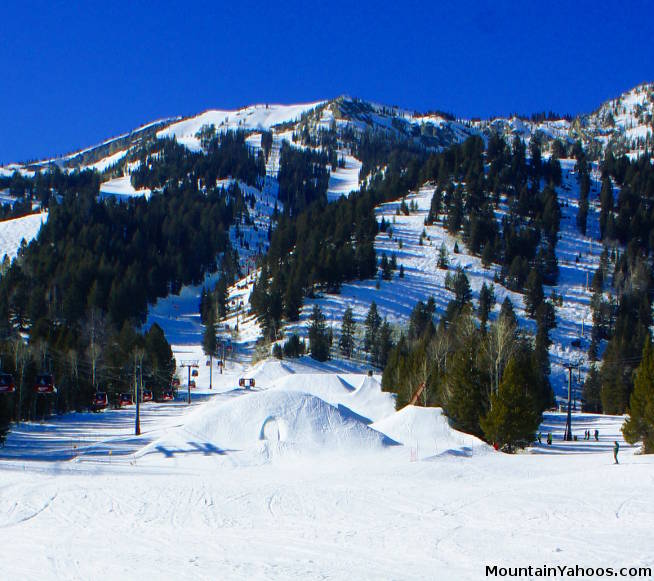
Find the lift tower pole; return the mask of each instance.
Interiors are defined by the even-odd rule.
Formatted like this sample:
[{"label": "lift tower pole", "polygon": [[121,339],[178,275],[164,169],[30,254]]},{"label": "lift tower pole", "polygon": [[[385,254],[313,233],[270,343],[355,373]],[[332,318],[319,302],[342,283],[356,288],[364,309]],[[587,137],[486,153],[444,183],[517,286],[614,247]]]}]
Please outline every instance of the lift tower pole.
[{"label": "lift tower pole", "polygon": [[567,417],[564,438],[565,441],[572,441],[573,439],[572,433],[571,416],[572,382],[572,371],[575,365],[568,364],[566,367],[568,371],[568,386],[567,409]]},{"label": "lift tower pole", "polygon": [[189,361],[182,361],[179,367],[184,368],[185,366],[188,370],[187,397],[187,403],[190,404],[191,402],[191,370],[192,368],[196,369],[199,368],[199,364],[198,360],[193,360]]}]

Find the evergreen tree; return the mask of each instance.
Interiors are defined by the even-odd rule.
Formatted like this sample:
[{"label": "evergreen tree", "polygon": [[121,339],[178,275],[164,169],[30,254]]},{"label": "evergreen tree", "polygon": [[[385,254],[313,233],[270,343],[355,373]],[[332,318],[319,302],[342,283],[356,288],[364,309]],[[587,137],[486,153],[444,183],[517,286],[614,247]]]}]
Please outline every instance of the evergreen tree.
[{"label": "evergreen tree", "polygon": [[296,333],[293,333],[285,342],[282,349],[283,355],[287,357],[297,358],[305,353],[305,346]]},{"label": "evergreen tree", "polygon": [[318,305],[315,304],[310,317],[309,336],[309,346],[311,357],[319,361],[326,361],[329,357],[329,331],[326,326],[324,314]]},{"label": "evergreen tree", "polygon": [[613,218],[612,213],[614,206],[613,188],[610,177],[607,176],[602,180],[602,184],[600,192],[600,215],[599,217],[600,233],[601,240],[613,238]]},{"label": "evergreen tree", "polygon": [[364,341],[364,349],[367,353],[372,354],[375,345],[377,341],[378,332],[382,321],[378,311],[376,303],[373,301],[370,307],[364,323],[365,328]]},{"label": "evergreen tree", "polygon": [[392,276],[392,268],[391,263],[385,253],[383,253],[381,258],[380,267],[382,274],[382,278],[385,280],[390,280]]},{"label": "evergreen tree", "polygon": [[225,318],[227,314],[227,300],[228,296],[227,289],[226,273],[223,272],[215,287],[214,292],[216,311],[217,320],[221,320]]},{"label": "evergreen tree", "polygon": [[468,278],[463,269],[459,267],[456,272],[453,283],[454,285],[455,302],[459,310],[463,309],[463,307],[471,302],[472,296],[472,292]]},{"label": "evergreen tree", "polygon": [[535,316],[536,310],[544,300],[543,284],[541,275],[536,268],[532,268],[526,282],[524,299],[525,309],[528,315],[533,318]]},{"label": "evergreen tree", "polygon": [[215,311],[212,307],[207,314],[207,320],[204,331],[202,344],[205,355],[213,357],[216,353],[217,347],[216,330]]},{"label": "evergreen tree", "polygon": [[347,358],[351,358],[354,350],[354,341],[356,330],[356,324],[351,307],[348,306],[343,316],[341,330],[341,335],[339,339],[339,348],[342,355]]},{"label": "evergreen tree", "polygon": [[418,301],[412,311],[409,321],[408,337],[409,341],[415,341],[425,337],[429,338],[433,334],[435,330],[433,322],[436,307],[434,298],[430,297],[426,303]]},{"label": "evergreen tree", "polygon": [[480,290],[479,299],[479,304],[478,313],[482,329],[485,329],[487,321],[495,303],[494,285],[488,285],[484,282]]},{"label": "evergreen tree", "polygon": [[379,367],[385,367],[388,361],[389,353],[393,347],[392,336],[392,328],[385,318],[379,329],[377,340],[374,350],[374,363]]},{"label": "evergreen tree", "polygon": [[449,260],[447,249],[444,243],[442,243],[439,250],[439,256],[437,265],[439,269],[448,270]]},{"label": "evergreen tree", "polygon": [[642,360],[635,373],[634,388],[630,398],[629,407],[629,415],[622,429],[626,441],[632,444],[642,440],[644,453],[654,453],[654,350],[649,336],[645,343],[642,355]]},{"label": "evergreen tree", "polygon": [[537,324],[537,329],[534,350],[534,355],[535,367],[539,370],[538,385],[542,386],[539,395],[540,397],[539,402],[544,408],[551,403],[552,399],[551,388],[549,382],[550,369],[549,348],[552,342],[550,336],[550,331],[555,328],[556,324],[554,307],[550,301],[543,301],[536,310],[535,317]]},{"label": "evergreen tree", "polygon": [[481,370],[477,364],[477,347],[474,340],[468,338],[462,347],[453,353],[448,363],[447,372],[444,380],[446,387],[447,396],[444,405],[447,414],[455,428],[468,433],[480,434],[479,419],[485,411],[485,407],[482,395],[482,391],[487,383]]},{"label": "evergreen tree", "polygon": [[599,374],[595,365],[592,365],[584,382],[582,391],[583,405],[584,411],[595,413],[601,413],[602,409],[601,399],[600,395],[601,391],[601,379]]},{"label": "evergreen tree", "polygon": [[508,295],[507,295],[504,300],[502,304],[499,317],[504,319],[510,322],[513,327],[517,327],[518,322],[513,305],[513,304]]},{"label": "evergreen tree", "polygon": [[533,370],[528,366],[518,365],[513,358],[506,367],[497,394],[493,393],[491,397],[490,411],[480,420],[481,427],[487,440],[495,443],[511,452],[517,447],[524,447],[533,441],[542,417],[536,410],[535,404],[529,392],[534,381]]}]

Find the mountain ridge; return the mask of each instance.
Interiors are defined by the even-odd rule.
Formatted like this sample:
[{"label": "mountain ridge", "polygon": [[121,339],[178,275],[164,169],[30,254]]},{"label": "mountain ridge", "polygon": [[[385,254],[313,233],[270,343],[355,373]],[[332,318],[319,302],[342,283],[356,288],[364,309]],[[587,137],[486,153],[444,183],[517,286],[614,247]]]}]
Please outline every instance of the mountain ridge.
[{"label": "mountain ridge", "polygon": [[[196,115],[171,117],[157,120],[85,148],[62,156],[47,158],[36,162],[12,163],[0,168],[0,174],[7,175],[16,170],[23,172],[43,169],[53,164],[68,170],[83,169],[121,151],[129,151],[145,139],[170,135],[172,127],[180,124],[193,125],[194,121],[205,120],[207,125],[221,126],[216,121],[222,119],[224,127],[231,129],[242,129],[252,134],[266,129],[280,134],[306,126],[310,132],[328,129],[332,120],[339,126],[348,126],[355,130],[387,131],[425,143],[428,148],[441,149],[476,133],[487,137],[493,132],[499,132],[506,136],[517,135],[526,140],[539,133],[547,143],[558,138],[572,143],[578,139],[597,157],[608,147],[619,153],[638,154],[651,149],[654,142],[654,82],[644,82],[599,105],[594,111],[573,116],[534,121],[518,115],[496,116],[485,119],[460,117],[436,110],[424,112],[363,100],[343,94],[332,99],[303,104],[253,104],[234,110],[208,109]],[[274,122],[260,123],[261,111],[270,111]],[[321,115],[310,124],[312,114],[319,111]],[[252,116],[256,122],[248,122]]]}]

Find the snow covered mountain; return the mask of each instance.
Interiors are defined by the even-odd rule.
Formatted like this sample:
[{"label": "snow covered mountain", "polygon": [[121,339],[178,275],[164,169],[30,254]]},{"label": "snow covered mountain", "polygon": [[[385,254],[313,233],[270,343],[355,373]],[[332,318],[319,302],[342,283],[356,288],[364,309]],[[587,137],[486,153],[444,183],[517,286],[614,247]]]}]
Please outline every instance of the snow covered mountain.
[{"label": "snow covered mountain", "polygon": [[97,145],[61,157],[28,163],[14,163],[0,168],[0,175],[10,175],[16,170],[29,173],[53,164],[68,170],[89,168],[104,173],[126,164],[129,152],[148,140],[173,137],[191,149],[198,150],[200,146],[199,132],[203,127],[212,126],[218,131],[242,130],[252,134],[251,143],[258,147],[260,131],[271,131],[278,140],[286,139],[293,144],[293,135],[307,134],[314,138],[322,131],[338,128],[342,134],[348,132],[382,131],[400,138],[413,140],[435,149],[441,149],[475,134],[487,136],[493,131],[508,136],[517,135],[526,140],[539,133],[546,143],[556,138],[568,143],[579,140],[596,155],[608,147],[619,153],[637,154],[654,145],[654,83],[644,83],[603,104],[594,112],[571,118],[551,119],[535,121],[515,116],[480,120],[457,118],[444,112],[422,113],[374,103],[346,96],[308,104],[282,105],[261,104],[248,106],[235,111],[211,110],[186,118],[177,117],[155,121]]}]

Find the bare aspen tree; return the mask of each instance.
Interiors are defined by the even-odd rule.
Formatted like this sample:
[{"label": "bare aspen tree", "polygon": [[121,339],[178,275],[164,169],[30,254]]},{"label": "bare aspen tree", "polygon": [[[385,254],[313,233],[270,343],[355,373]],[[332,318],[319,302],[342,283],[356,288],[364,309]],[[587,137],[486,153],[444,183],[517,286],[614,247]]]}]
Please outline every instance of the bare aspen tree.
[{"label": "bare aspen tree", "polygon": [[14,367],[17,373],[18,392],[16,416],[17,423],[19,424],[21,419],[23,393],[25,369],[30,358],[30,352],[28,346],[20,335],[18,335],[12,339],[11,343],[14,359]]},{"label": "bare aspen tree", "polygon": [[75,387],[75,393],[73,399],[76,403],[78,398],[79,386],[79,357],[77,351],[73,349],[70,349],[67,354],[67,358],[69,366],[70,366],[71,374]]},{"label": "bare aspen tree", "polygon": [[499,317],[490,327],[482,344],[482,351],[486,356],[489,364],[490,388],[489,398],[492,393],[497,393],[504,369],[515,351],[517,346],[515,327],[511,321],[504,317]]},{"label": "bare aspen tree", "polygon": [[86,352],[91,363],[91,378],[93,387],[97,390],[97,383],[98,367],[102,354],[102,350],[101,346],[105,331],[105,322],[101,311],[93,307],[89,312],[83,330],[83,334],[88,343]]}]

